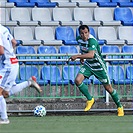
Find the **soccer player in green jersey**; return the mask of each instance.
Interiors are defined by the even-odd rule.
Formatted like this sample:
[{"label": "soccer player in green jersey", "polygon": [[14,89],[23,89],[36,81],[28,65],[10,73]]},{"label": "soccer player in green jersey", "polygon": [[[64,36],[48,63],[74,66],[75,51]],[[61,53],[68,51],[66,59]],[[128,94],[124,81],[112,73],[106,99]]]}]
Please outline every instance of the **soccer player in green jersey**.
[{"label": "soccer player in green jersey", "polygon": [[77,59],[80,59],[80,62],[83,64],[78,73],[75,79],[75,83],[79,89],[87,99],[86,106],[84,110],[85,111],[89,111],[92,106],[94,103],[94,98],[92,97],[88,91],[88,86],[83,83],[84,78],[88,78],[92,75],[94,75],[103,85],[106,91],[108,91],[114,101],[117,106],[118,110],[118,116],[124,116],[124,112],[123,107],[120,102],[120,100],[118,97],[118,95],[115,89],[112,88],[109,77],[107,71],[106,66],[101,54],[99,45],[96,39],[90,34],[89,29],[87,25],[81,25],[79,28],[79,30],[80,36],[77,37],[77,41],[80,47],[80,50],[81,54],[78,54],[70,57],[69,60],[74,61]]}]

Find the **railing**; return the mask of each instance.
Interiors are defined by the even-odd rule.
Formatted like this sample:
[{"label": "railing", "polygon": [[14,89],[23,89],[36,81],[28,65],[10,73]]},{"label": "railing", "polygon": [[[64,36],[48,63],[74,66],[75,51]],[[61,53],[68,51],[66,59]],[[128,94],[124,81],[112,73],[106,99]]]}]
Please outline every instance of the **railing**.
[{"label": "railing", "polygon": [[[63,74],[64,74],[63,71],[64,66],[68,66],[68,69],[71,67],[69,66],[74,66],[74,68],[76,68],[76,66],[80,66],[80,64],[76,64],[76,61],[80,61],[78,60],[77,59],[73,65],[70,65],[68,62],[68,58],[75,54],[36,54],[30,55],[21,54],[17,55],[17,56],[19,60],[19,62],[25,62],[19,66],[24,66],[26,69],[26,66],[30,66],[31,68],[34,66],[36,66],[38,70],[38,76],[37,80],[38,82],[41,86],[43,90],[43,93],[39,95],[32,87],[25,89],[21,92],[13,97],[18,98],[44,98],[42,99],[57,98],[84,98],[84,97],[77,88],[75,84],[71,81],[67,83],[64,83]],[[108,56],[117,56],[115,55],[122,56],[133,56],[133,53],[123,54],[117,54],[111,53],[113,54],[106,53],[102,55],[107,57],[103,60],[105,60],[107,64],[107,66],[120,66],[123,68],[124,72],[124,78],[122,83],[120,82],[119,81],[121,78],[119,74],[119,70],[118,73],[118,82],[116,84],[113,79],[111,83],[113,87],[113,88],[117,89],[118,92],[121,98],[127,98],[129,99],[133,97],[133,70],[131,70],[130,77],[127,83],[127,75],[126,70],[128,66],[133,67],[133,58],[127,58],[129,59],[124,58],[118,59],[107,59]],[[92,79],[90,80],[86,79],[87,81],[89,92],[96,98],[105,98],[105,99],[108,104],[109,100],[109,96],[107,92],[106,93],[103,87],[99,82],[97,83],[94,82],[94,77],[89,79]],[[54,84],[49,80],[46,84],[45,81],[45,77],[43,80],[39,80],[41,79],[41,68],[45,66],[49,66],[52,70],[52,66],[54,66],[58,67],[60,71],[61,81],[62,82],[58,83],[58,78],[56,72],[55,75],[55,82]],[[40,63],[39,65],[39,62],[47,62],[47,61],[51,62],[55,62],[55,64],[53,65],[51,64],[47,65],[46,63],[42,64]],[[19,59],[21,57],[36,57],[36,59]],[[27,65],[24,63],[28,61],[29,62],[38,62],[37,64],[33,64]],[[51,59],[39,59],[39,57],[51,57]],[[20,73],[19,73],[17,81],[18,83],[21,82],[20,75]],[[111,61],[117,61],[117,63],[115,64],[110,64],[109,62]],[[71,72],[72,71],[68,70],[68,78],[69,77],[70,79]],[[52,59],[52,57],[57,57],[57,59]],[[76,75],[76,70],[75,70],[74,75],[75,77]],[[52,79],[51,75],[52,75],[50,72],[50,78],[51,80]],[[63,62],[62,64],[58,64],[59,62]],[[25,74],[29,73],[30,72],[25,72]],[[59,57],[62,57],[60,60]],[[123,63],[120,62],[123,61]],[[128,63],[126,62],[129,61]]]}]

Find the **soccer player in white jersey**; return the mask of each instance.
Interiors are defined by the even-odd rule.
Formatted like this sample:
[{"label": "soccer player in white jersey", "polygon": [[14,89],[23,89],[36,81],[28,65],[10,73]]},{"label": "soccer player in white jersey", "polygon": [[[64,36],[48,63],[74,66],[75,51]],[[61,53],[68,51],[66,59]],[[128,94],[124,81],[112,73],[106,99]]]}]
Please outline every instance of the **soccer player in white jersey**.
[{"label": "soccer player in white jersey", "polygon": [[42,91],[40,87],[36,82],[36,77],[32,76],[28,81],[25,81],[19,84],[16,84],[15,82],[18,72],[19,67],[17,58],[16,57],[13,51],[14,51],[14,47],[15,47],[17,43],[16,41],[11,34],[10,34],[8,29],[0,24],[0,116],[1,116],[0,120],[0,124],[7,124],[10,122],[7,115],[6,104],[5,98],[18,92],[19,92],[25,88],[29,86],[33,86],[38,92],[41,92]]},{"label": "soccer player in white jersey", "polygon": [[90,94],[88,91],[88,86],[84,84],[83,80],[86,78],[88,78],[92,75],[93,75],[102,83],[104,87],[109,93],[117,106],[118,116],[124,116],[124,112],[123,107],[120,102],[118,95],[115,89],[113,89],[110,83],[110,80],[107,71],[105,63],[103,59],[100,51],[100,47],[96,39],[90,35],[89,29],[87,25],[81,25],[79,28],[79,30],[80,36],[77,37],[77,41],[80,47],[81,54],[75,55],[70,57],[70,60],[75,61],[77,58],[80,59],[81,63],[83,63],[83,65],[80,69],[78,74],[75,79],[75,83],[79,89],[87,99],[86,106],[84,110],[85,111],[91,110],[90,109],[94,103],[94,98]]}]

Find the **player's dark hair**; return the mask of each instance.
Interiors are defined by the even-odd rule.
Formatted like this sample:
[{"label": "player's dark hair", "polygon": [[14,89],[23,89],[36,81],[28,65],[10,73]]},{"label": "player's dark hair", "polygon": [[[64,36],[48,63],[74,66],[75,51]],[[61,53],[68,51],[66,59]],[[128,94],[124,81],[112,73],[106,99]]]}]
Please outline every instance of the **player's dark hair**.
[{"label": "player's dark hair", "polygon": [[79,26],[79,30],[78,28],[80,34],[80,30],[84,30],[85,28],[88,29],[88,33],[89,31],[89,27],[86,25],[83,25]]}]

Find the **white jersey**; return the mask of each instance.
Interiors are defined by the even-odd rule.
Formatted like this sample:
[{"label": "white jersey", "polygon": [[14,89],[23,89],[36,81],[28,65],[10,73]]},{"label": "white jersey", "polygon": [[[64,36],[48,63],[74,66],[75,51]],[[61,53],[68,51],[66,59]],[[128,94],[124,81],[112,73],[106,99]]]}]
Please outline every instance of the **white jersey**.
[{"label": "white jersey", "polygon": [[6,68],[10,68],[12,64],[17,63],[16,55],[15,55],[11,40],[13,39],[13,37],[9,32],[9,30],[5,27],[1,25],[0,26],[0,45],[4,47],[4,54],[0,56],[0,64],[2,68],[4,66]]}]

